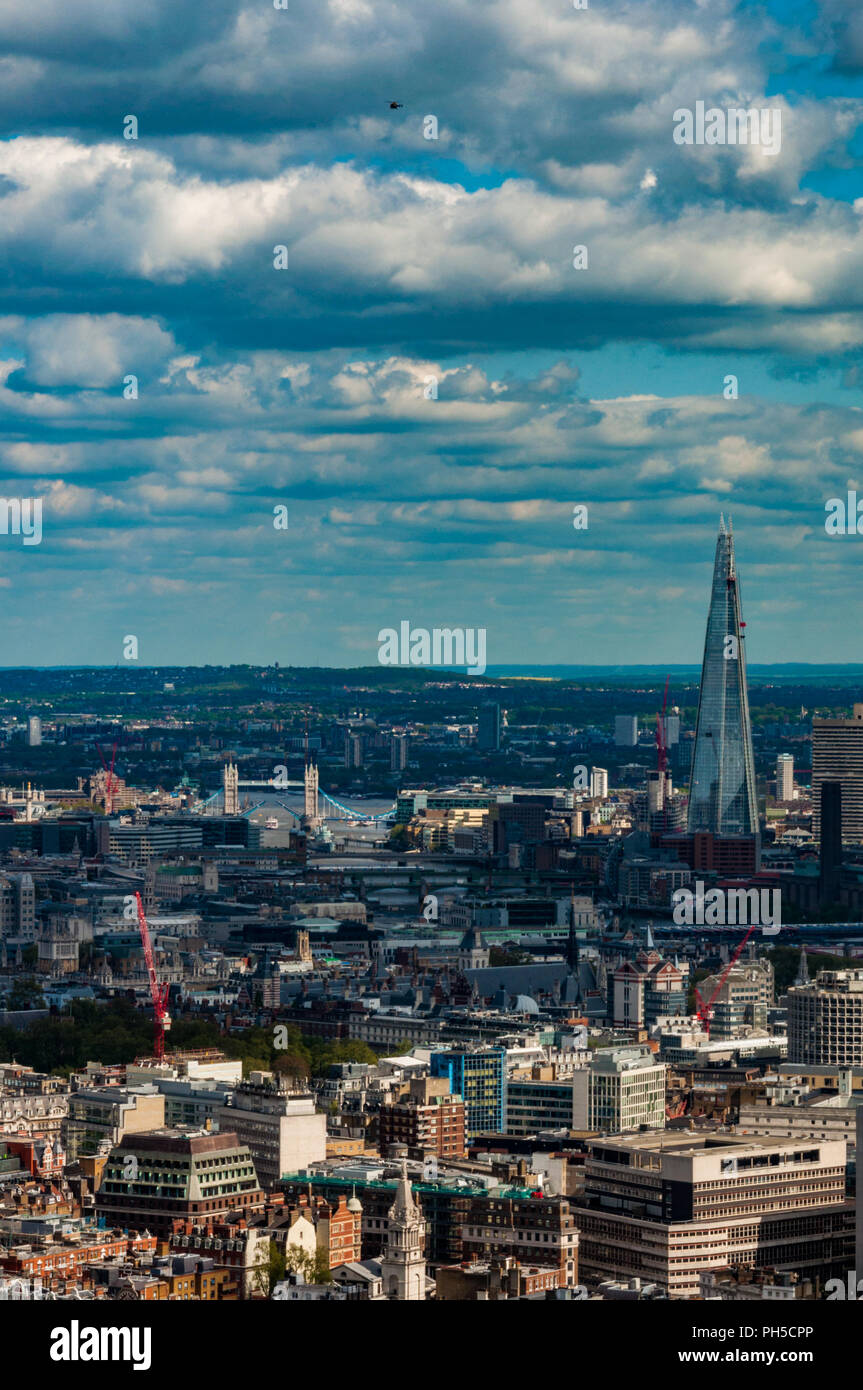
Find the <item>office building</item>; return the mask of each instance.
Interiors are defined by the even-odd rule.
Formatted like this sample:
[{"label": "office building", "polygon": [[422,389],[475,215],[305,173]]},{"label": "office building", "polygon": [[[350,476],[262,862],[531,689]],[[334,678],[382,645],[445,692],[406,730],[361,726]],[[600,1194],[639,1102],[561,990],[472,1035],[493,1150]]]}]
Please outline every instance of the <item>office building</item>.
[{"label": "office building", "polygon": [[219,1129],[235,1132],[239,1143],[249,1148],[261,1186],[268,1189],[285,1173],[299,1170],[326,1158],[326,1115],[316,1112],[314,1095],[288,1091],[268,1074],[253,1072],[248,1080],[235,1087],[215,1114]]},{"label": "office building", "polygon": [[28,873],[2,874],[0,876],[0,938],[16,937],[29,942],[35,939],[35,887],[32,875]]},{"label": "office building", "polygon": [[745,651],[739,583],[736,568],[731,524],[720,519],[705,642],[691,778],[688,823],[688,832],[705,830],[717,835],[758,836],[755,773],[747,689]]},{"label": "office building", "polygon": [[32,747],[40,746],[42,742],[42,730],[41,719],[37,716],[29,716],[27,723],[26,743]]},{"label": "office building", "polygon": [[794,760],[791,754],[783,753],[777,756],[776,771],[776,799],[780,802],[793,802],[794,784]]},{"label": "office building", "polygon": [[599,1049],[585,1067],[576,1070],[573,1080],[573,1128],[579,1131],[614,1133],[636,1130],[643,1126],[660,1129],[665,1127],[666,1068],[647,1047]]},{"label": "office building", "polygon": [[[565,1079],[508,1079],[506,1090],[506,1134],[517,1136],[535,1135],[542,1130],[570,1130],[575,1127],[573,1116],[573,1080],[569,1077]],[[547,1070],[540,1066],[539,1071]]]},{"label": "office building", "polygon": [[821,790],[825,781],[839,782],[841,789],[841,838],[844,843],[863,843],[863,703],[854,703],[852,718],[823,719],[812,718],[812,777],[813,833],[818,838],[821,828]]},{"label": "office building", "polygon": [[160,1129],[125,1137],[111,1150],[96,1197],[96,1213],[111,1228],[147,1230],[163,1238],[170,1235],[175,1221],[184,1219],[214,1221],[223,1220],[231,1213],[253,1216],[263,1211],[264,1201],[249,1149],[239,1143],[235,1133]]},{"label": "office building", "polygon": [[637,716],[623,715],[616,715],[615,720],[614,742],[616,746],[627,747],[636,747],[638,740],[638,721]]},{"label": "office building", "polygon": [[115,1146],[127,1136],[159,1128],[165,1123],[165,1100],[154,1085],[133,1088],[107,1087],[95,1089],[80,1089],[70,1096],[65,1131],[67,1154],[71,1163],[83,1156],[96,1155],[102,1147]]},{"label": "office building", "polygon": [[863,1064],[863,970],[819,971],[814,981],[804,985],[791,987],[788,993],[788,1061],[806,1066],[833,1065],[848,1067]]},{"label": "office building", "polygon": [[854,1252],[846,1200],[846,1145],[844,1141],[785,1140],[721,1134],[666,1133],[589,1141],[583,1196],[572,1205],[580,1237],[581,1278],[589,1285],[606,1278],[651,1280],[664,1288],[672,1299],[698,1297],[701,1273],[733,1266],[776,1267],[824,1280],[846,1268]]},{"label": "office building", "polygon": [[468,1144],[480,1134],[504,1131],[505,1100],[505,1049],[489,1047],[470,1050],[450,1050],[431,1053],[430,1076],[446,1078],[449,1082],[450,1094],[462,1096],[465,1108],[465,1140]]},{"label": "office building", "polygon": [[501,735],[501,711],[499,703],[487,702],[480,707],[478,718],[477,747],[483,751],[496,751],[500,749]]},{"label": "office building", "polygon": [[[204,841],[203,818],[195,819],[190,818],[184,823],[179,820],[152,820],[145,824],[123,824],[118,820],[109,820],[109,852],[129,866],[140,866],[148,864],[151,858],[176,854],[183,851],[202,848]],[[231,823],[219,818],[222,825]]]},{"label": "office building", "polygon": [[608,795],[608,775],[607,770],[599,767],[594,767],[591,772],[590,793],[591,797],[595,799],[606,799]]},{"label": "office building", "polygon": [[364,764],[364,740],[363,735],[347,731],[345,735],[344,752],[344,765],[348,768],[361,768]]}]

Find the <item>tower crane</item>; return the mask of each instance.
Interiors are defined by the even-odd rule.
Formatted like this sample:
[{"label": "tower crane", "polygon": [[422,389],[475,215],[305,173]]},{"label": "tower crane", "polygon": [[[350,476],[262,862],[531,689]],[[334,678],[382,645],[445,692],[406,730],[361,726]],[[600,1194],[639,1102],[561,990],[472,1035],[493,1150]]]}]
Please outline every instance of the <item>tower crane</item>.
[{"label": "tower crane", "polygon": [[702,1022],[705,1031],[709,1037],[714,1004],[728,976],[740,957],[755,928],[754,924],[748,930],[721,974],[719,982],[707,1003],[695,985],[694,992],[698,1007],[696,1011],[698,1019]]},{"label": "tower crane", "polygon": [[167,981],[160,986],[156,976],[151,940],[140,892],[135,893],[139,927],[148,974],[151,997],[154,1011],[154,1054],[158,1062],[164,1061],[164,1053],[165,1033],[171,1028],[171,1021],[167,1006],[167,1002],[169,986]]}]

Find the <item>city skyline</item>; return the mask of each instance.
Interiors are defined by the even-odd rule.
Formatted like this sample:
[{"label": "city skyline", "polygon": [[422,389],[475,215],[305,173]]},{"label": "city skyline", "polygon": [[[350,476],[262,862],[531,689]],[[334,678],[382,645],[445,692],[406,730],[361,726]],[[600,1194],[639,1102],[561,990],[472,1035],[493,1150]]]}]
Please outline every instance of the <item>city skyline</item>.
[{"label": "city skyline", "polygon": [[217,1332],[221,1374],[248,1369],[262,1331],[350,1324],[368,1303],[444,1303],[540,1302],[599,1336],[632,1328],[617,1369],[642,1381],[650,1358],[659,1374],[712,1362],[816,1365],[845,1347],[822,1303],[863,1298],[863,683],[863,16],[844,0],[603,0],[48,0],[0,10],[0,880],[0,1303],[17,1302],[12,1344],[33,1362],[112,1362],[184,1381],[208,1360],[191,1322]]}]

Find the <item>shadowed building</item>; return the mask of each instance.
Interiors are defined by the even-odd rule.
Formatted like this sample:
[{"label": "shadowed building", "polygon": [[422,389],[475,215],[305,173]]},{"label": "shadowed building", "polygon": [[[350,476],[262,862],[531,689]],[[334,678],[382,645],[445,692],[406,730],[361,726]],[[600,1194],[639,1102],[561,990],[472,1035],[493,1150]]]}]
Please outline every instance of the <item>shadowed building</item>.
[{"label": "shadowed building", "polygon": [[842,850],[842,782],[824,780],[820,785],[820,898],[822,906],[837,902],[839,894]]}]

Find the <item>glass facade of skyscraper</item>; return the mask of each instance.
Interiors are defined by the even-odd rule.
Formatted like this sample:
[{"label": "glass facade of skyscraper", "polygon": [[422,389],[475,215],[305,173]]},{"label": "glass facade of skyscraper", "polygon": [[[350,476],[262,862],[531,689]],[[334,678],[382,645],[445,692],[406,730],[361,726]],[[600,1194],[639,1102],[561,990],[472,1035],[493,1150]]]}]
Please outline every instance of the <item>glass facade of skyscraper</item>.
[{"label": "glass facade of skyscraper", "polygon": [[718,835],[758,835],[754,764],[746,679],[744,642],[741,630],[740,588],[736,572],[731,525],[720,520],[704,654],[691,779],[688,818],[688,831],[706,830]]}]

